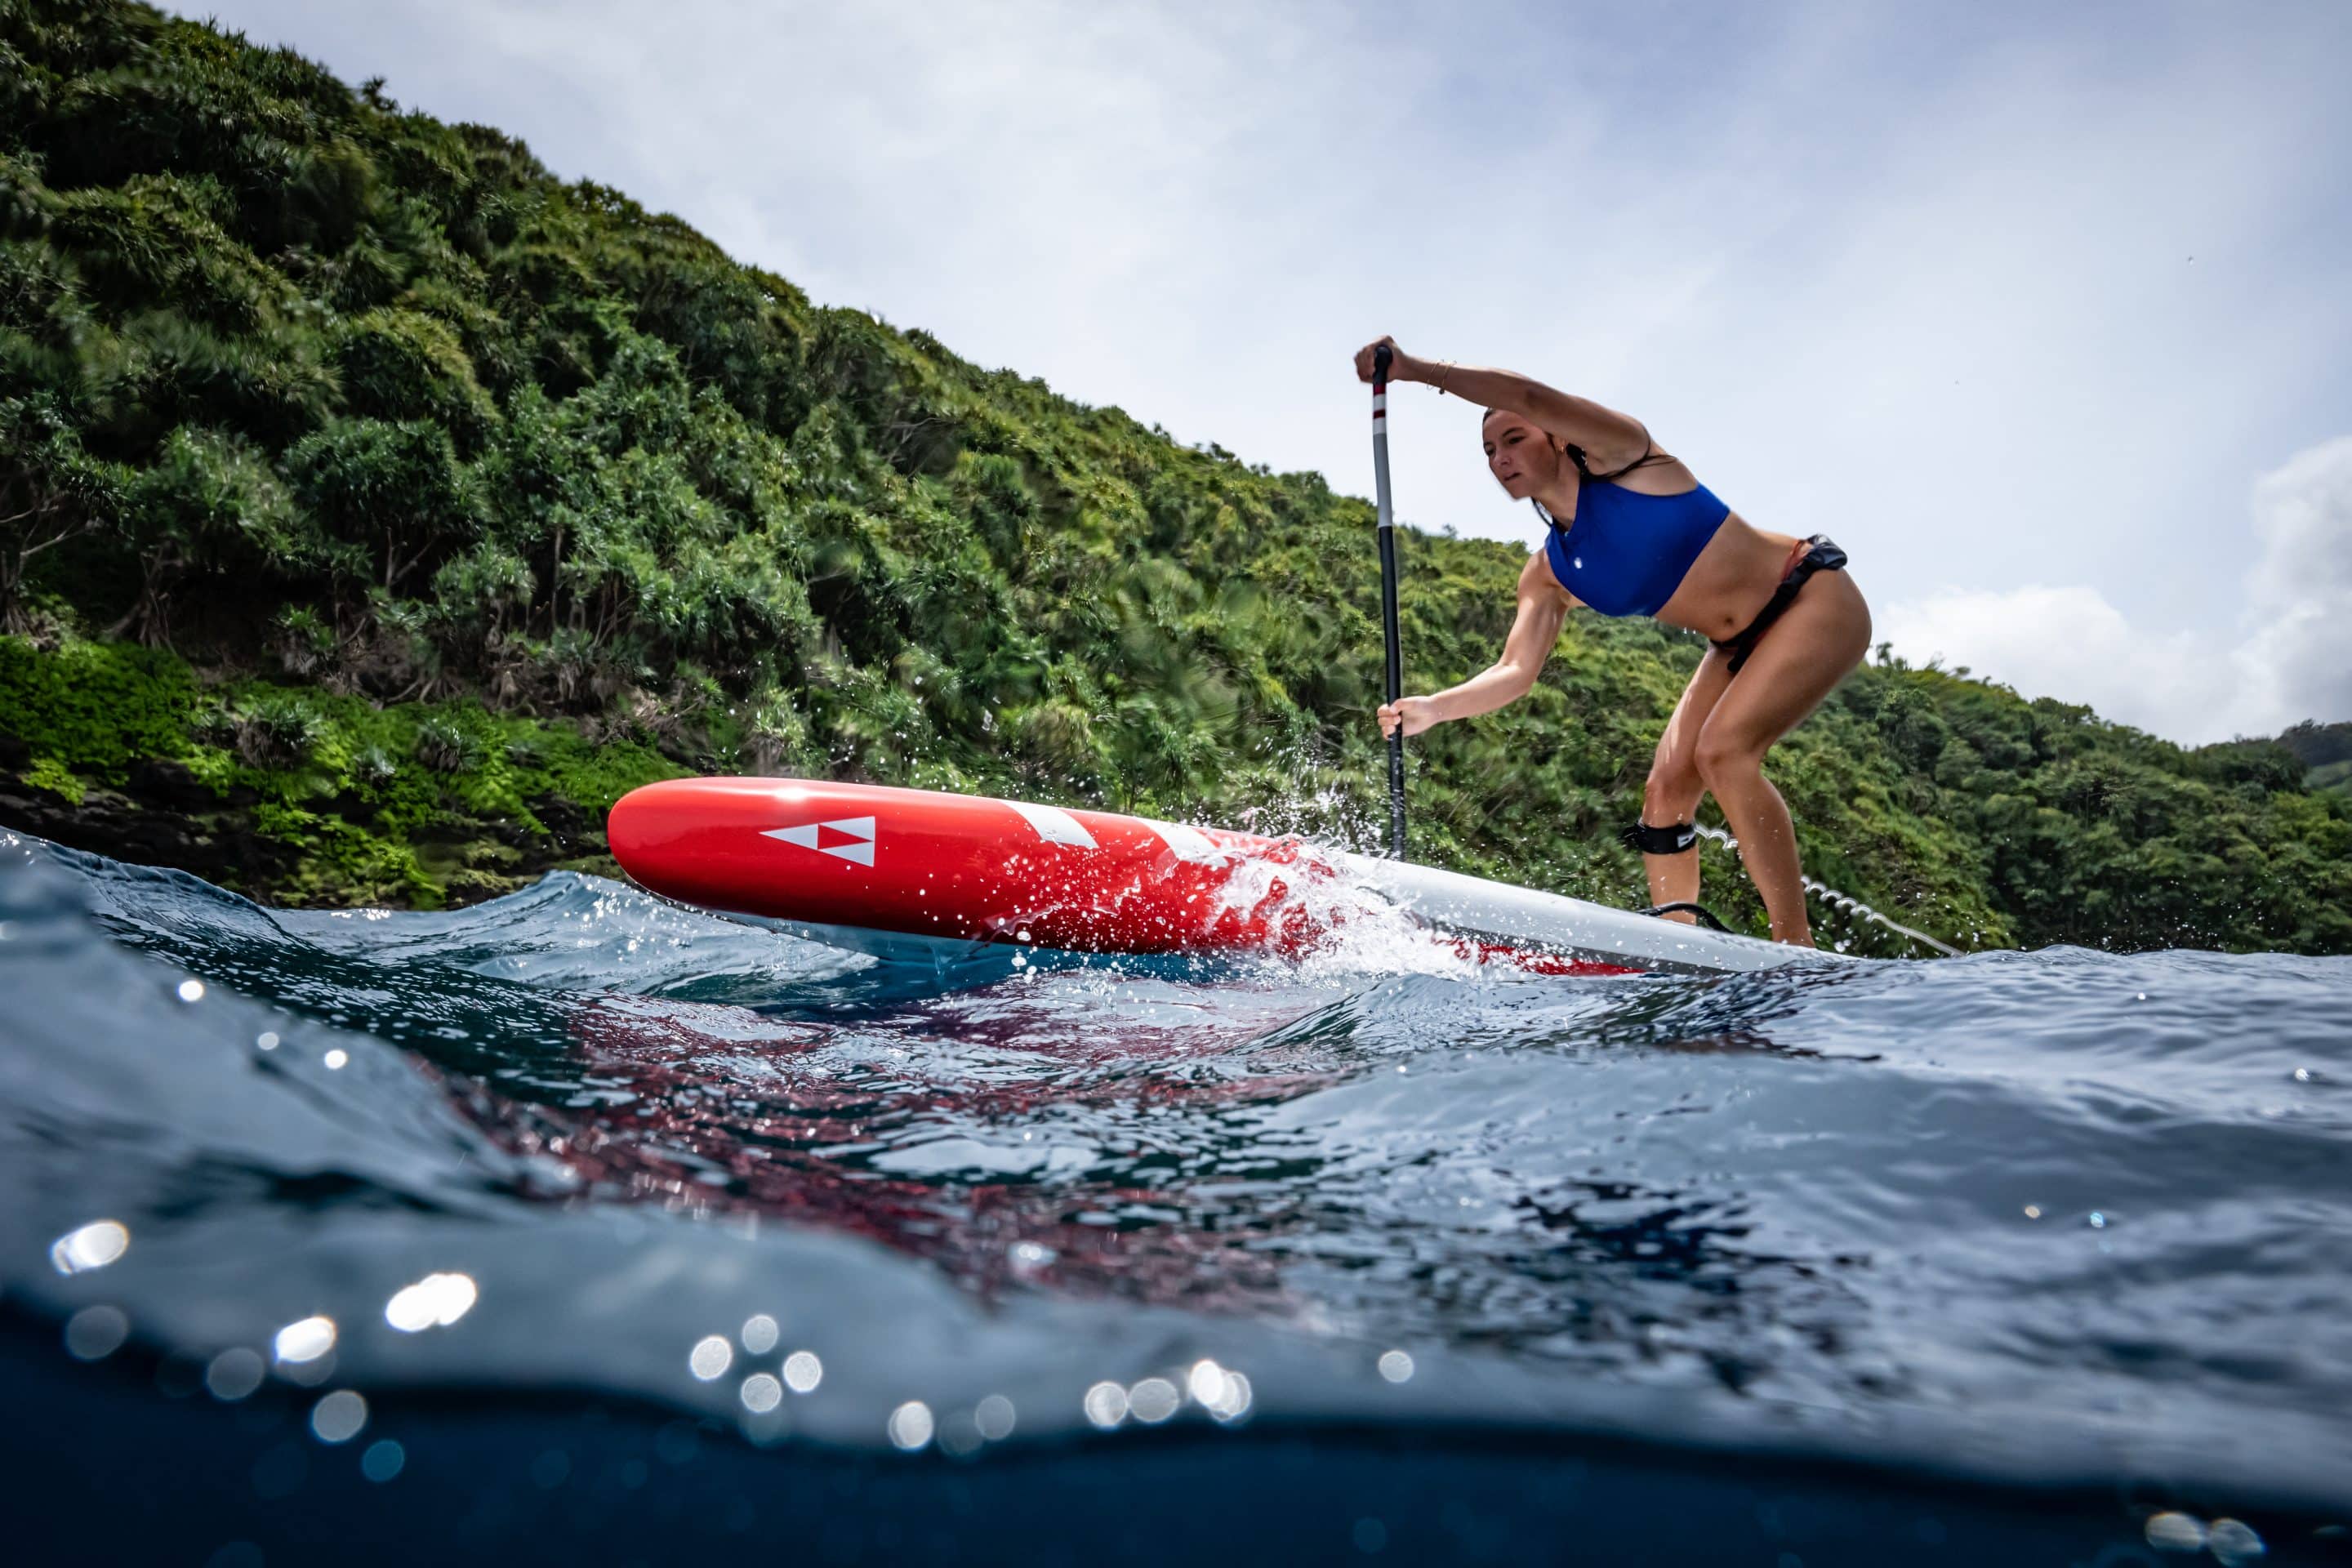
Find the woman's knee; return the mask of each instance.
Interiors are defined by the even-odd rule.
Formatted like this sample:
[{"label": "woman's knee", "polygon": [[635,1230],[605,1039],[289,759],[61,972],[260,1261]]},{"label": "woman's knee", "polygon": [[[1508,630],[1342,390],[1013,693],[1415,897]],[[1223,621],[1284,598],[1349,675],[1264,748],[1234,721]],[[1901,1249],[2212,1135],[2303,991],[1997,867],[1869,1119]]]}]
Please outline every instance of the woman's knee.
[{"label": "woman's knee", "polygon": [[1643,820],[1655,826],[1666,826],[1687,818],[1696,809],[1706,784],[1687,753],[1670,752],[1662,747],[1646,779],[1643,795]]},{"label": "woman's knee", "polygon": [[1696,773],[1706,788],[1719,795],[1726,784],[1735,785],[1760,773],[1763,750],[1749,743],[1745,738],[1727,731],[1720,733],[1711,725],[1700,734],[1693,755]]}]

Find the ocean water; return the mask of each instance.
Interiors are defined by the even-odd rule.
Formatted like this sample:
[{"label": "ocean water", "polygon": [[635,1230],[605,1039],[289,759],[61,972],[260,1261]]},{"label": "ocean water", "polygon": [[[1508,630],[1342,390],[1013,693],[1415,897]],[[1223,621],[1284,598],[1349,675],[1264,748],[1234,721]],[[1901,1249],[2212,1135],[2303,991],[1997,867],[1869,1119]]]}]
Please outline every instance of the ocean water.
[{"label": "ocean water", "polygon": [[0,1309],[6,1329],[0,1461],[39,1560],[273,1563],[556,1555],[616,1561],[756,1550],[819,1561],[1358,1560],[2344,1562],[2352,1479],[2352,960],[2058,950],[1916,963],[1828,963],[1736,978],[1559,979],[1496,973],[1371,939],[1304,965],[1029,968],[958,987],[572,875],[453,914],[269,911],[189,877],[0,836]]}]

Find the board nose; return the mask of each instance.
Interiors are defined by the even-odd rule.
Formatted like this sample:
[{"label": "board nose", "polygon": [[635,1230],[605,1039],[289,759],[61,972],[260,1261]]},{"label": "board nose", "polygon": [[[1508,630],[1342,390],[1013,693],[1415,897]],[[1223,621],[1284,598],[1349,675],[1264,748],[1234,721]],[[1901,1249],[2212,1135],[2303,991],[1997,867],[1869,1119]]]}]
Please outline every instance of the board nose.
[{"label": "board nose", "polygon": [[670,780],[642,786],[622,796],[608,811],[606,826],[609,850],[631,878],[648,889],[675,897],[688,897],[701,879],[695,874],[703,855],[694,841],[713,826],[714,808],[723,812],[725,801],[714,801],[710,790],[695,788],[699,780]]},{"label": "board nose", "polygon": [[648,886],[654,885],[646,874],[652,866],[659,826],[658,784],[632,790],[613,805],[607,815],[606,831],[609,851],[632,878]]}]

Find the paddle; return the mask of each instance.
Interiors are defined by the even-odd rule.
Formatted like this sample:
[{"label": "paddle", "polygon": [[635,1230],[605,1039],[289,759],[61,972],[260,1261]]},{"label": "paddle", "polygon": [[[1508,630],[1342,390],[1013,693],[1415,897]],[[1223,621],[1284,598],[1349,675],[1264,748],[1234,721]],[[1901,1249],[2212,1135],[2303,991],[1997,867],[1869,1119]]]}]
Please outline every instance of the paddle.
[{"label": "paddle", "polygon": [[[1382,611],[1385,643],[1385,701],[1393,705],[1402,695],[1402,668],[1398,604],[1398,579],[1387,444],[1386,386],[1393,354],[1384,344],[1375,350],[1372,385],[1372,419],[1379,548],[1382,577]],[[1402,861],[1407,858],[1405,789],[1402,724],[1389,736],[1390,840],[1391,858]]]}]

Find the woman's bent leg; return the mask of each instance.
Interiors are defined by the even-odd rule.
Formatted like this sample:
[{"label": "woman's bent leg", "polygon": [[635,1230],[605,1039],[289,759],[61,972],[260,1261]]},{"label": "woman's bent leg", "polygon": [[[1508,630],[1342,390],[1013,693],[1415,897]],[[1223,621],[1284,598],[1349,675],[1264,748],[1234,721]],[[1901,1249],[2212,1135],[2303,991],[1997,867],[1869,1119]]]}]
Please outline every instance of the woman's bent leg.
[{"label": "woman's bent leg", "polygon": [[1760,763],[1713,785],[1713,792],[1738,842],[1740,856],[1767,908],[1771,940],[1802,946],[1812,946],[1792,818],[1776,787],[1761,773]]},{"label": "woman's bent leg", "polygon": [[[1698,737],[1730,680],[1726,656],[1710,649],[1689,682],[1661,737],[1644,791],[1641,821],[1651,826],[1664,827],[1692,822],[1705,787],[1696,762]],[[1697,901],[1700,887],[1700,857],[1695,848],[1677,854],[1643,856],[1652,904]],[[1695,916],[1679,914],[1664,917],[1685,923],[1695,923]]]},{"label": "woman's bent leg", "polygon": [[1786,804],[1761,771],[1768,749],[1814,709],[1864,658],[1869,644],[1872,619],[1860,592],[1844,572],[1821,572],[1811,580],[1729,685],[1699,734],[1696,756],[1698,770],[1739,840],[1742,858],[1767,907],[1773,940],[1811,945],[1792,823]]}]

